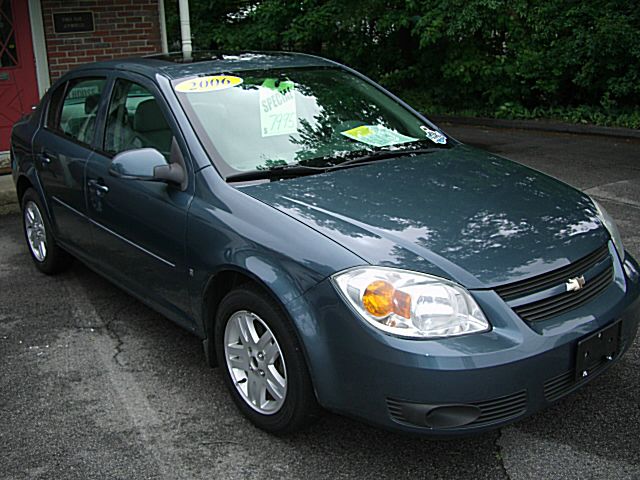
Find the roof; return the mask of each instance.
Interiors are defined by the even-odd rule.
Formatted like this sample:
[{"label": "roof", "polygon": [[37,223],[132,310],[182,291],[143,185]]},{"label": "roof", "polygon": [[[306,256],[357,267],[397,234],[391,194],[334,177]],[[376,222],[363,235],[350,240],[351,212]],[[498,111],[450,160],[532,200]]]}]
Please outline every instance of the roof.
[{"label": "roof", "polygon": [[191,60],[185,61],[181,53],[159,54],[145,57],[129,58],[86,64],[77,68],[76,70],[101,68],[127,70],[147,75],[152,75],[160,73],[172,79],[201,75],[250,70],[257,70],[279,68],[289,68],[315,66],[337,66],[335,62],[319,57],[302,53],[286,52],[265,52],[251,51],[233,52],[211,51],[199,51],[193,53]]}]

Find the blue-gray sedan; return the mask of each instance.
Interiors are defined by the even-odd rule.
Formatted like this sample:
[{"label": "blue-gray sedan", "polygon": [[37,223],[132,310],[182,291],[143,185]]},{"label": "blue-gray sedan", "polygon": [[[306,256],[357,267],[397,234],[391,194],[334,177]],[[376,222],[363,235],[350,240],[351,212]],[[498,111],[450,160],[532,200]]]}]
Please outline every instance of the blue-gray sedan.
[{"label": "blue-gray sedan", "polygon": [[392,429],[438,435],[460,434],[493,428],[529,415],[580,387],[618,360],[632,343],[638,327],[639,297],[638,263],[624,250],[615,222],[597,202],[580,192],[539,172],[457,142],[401,100],[357,72],[323,58],[291,53],[207,53],[196,54],[191,62],[174,55],[90,64],[69,72],[53,85],[34,113],[14,126],[11,142],[13,174],[22,208],[25,238],[36,267],[47,275],[63,270],[74,257],[202,339],[209,364],[218,365],[236,405],[257,426],[273,433],[293,432],[315,418],[323,408]]}]

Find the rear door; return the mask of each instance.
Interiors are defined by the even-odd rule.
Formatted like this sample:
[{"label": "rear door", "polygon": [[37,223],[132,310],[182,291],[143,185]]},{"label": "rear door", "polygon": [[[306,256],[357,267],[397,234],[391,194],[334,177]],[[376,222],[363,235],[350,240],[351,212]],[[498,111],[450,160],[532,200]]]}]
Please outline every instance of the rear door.
[{"label": "rear door", "polygon": [[[102,267],[128,287],[152,299],[172,317],[183,317],[189,310],[185,249],[187,212],[193,195],[193,175],[187,149],[173,116],[162,95],[152,81],[140,76],[122,73],[114,82],[109,95],[101,142],[102,148],[90,157],[87,167],[87,198],[89,215],[92,221],[95,249],[103,262]],[[109,168],[113,157],[123,151],[141,148],[156,148],[171,162],[170,150],[174,137],[183,155],[190,180],[185,192],[178,186],[156,182],[125,179],[110,175]]]},{"label": "rear door", "polygon": [[87,214],[85,195],[85,168],[88,160],[94,152],[94,143],[96,139],[98,113],[108,76],[100,74],[73,78],[57,87],[50,95],[43,125],[34,136],[33,147],[36,167],[50,210],[57,239],[65,246],[85,251],[91,247],[91,231]]}]

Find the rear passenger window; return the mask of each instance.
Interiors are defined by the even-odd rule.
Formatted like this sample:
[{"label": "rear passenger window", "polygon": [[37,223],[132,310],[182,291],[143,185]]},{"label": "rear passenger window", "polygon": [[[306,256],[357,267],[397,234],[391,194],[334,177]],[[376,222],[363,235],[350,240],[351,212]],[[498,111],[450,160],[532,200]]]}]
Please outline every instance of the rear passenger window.
[{"label": "rear passenger window", "polygon": [[114,155],[123,151],[140,148],[154,148],[169,159],[173,134],[159,105],[152,93],[142,85],[123,79],[118,79],[115,84],[108,111],[105,136],[104,151]]},{"label": "rear passenger window", "polygon": [[93,141],[96,129],[96,116],[101,96],[105,83],[105,78],[93,78],[74,80],[69,82],[58,118],[53,119],[49,116],[48,121],[53,120],[53,124],[48,123],[48,127],[58,131],[81,143],[90,145]]}]

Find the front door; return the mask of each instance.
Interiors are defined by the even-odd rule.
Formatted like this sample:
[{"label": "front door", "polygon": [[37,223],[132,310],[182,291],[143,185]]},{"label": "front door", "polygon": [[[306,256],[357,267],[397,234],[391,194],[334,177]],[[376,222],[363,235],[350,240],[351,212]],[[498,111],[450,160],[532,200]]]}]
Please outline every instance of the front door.
[{"label": "front door", "polygon": [[136,81],[120,78],[114,83],[106,113],[102,145],[89,159],[86,170],[87,206],[93,226],[94,249],[98,259],[103,260],[102,268],[128,288],[150,299],[167,315],[176,320],[186,319],[190,308],[187,288],[187,269],[185,261],[186,223],[188,210],[192,196],[192,184],[185,192],[180,186],[157,182],[128,179],[114,176],[109,171],[112,157],[123,151],[140,148],[155,148],[171,161],[170,152],[174,136],[179,138],[179,132],[161,95],[153,84],[142,78],[135,77]]},{"label": "front door", "polygon": [[10,134],[13,124],[25,114],[30,112],[32,106],[38,104],[38,93],[29,17],[28,4],[27,0],[0,0],[0,152],[9,151]]}]

